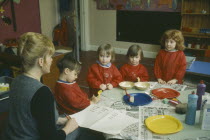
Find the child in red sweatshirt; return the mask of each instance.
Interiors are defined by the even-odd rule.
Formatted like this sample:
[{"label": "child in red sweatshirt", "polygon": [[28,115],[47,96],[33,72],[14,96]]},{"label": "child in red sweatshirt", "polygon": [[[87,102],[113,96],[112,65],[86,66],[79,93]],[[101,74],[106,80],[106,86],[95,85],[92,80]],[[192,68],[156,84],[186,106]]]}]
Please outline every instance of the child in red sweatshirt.
[{"label": "child in red sweatshirt", "polygon": [[182,80],[185,74],[186,70],[186,59],[185,55],[183,51],[185,47],[184,44],[184,38],[181,31],[177,30],[167,30],[163,35],[161,41],[161,45],[165,47],[165,49],[159,51],[159,52],[156,58],[155,63],[154,69],[154,73],[159,83],[164,84],[174,84],[179,83],[177,84],[182,84],[183,82]]},{"label": "child in red sweatshirt", "polygon": [[88,98],[88,95],[83,91],[82,91],[78,85],[75,80],[76,80],[81,68],[81,66],[78,61],[77,61],[73,58],[72,58],[70,54],[66,54],[58,63],[57,65],[59,69],[60,73],[59,79],[56,84],[55,89],[55,97],[58,105],[58,109],[60,114],[73,114],[80,111],[84,109],[92,103],[97,103],[99,99],[94,96],[92,97],[91,102]]},{"label": "child in red sweatshirt", "polygon": [[94,64],[89,68],[88,72],[87,79],[90,89],[90,94],[93,95],[91,94],[97,95],[98,90],[108,90],[118,86],[118,84],[122,81],[122,77],[119,71],[115,65],[110,62],[113,62],[115,58],[115,55],[113,47],[109,44],[104,44],[100,46],[99,47],[97,51],[98,57],[98,61],[97,59],[96,64]]},{"label": "child in red sweatshirt", "polygon": [[120,71],[124,80],[124,81],[128,81],[137,82],[138,80],[138,79],[143,82],[145,81],[149,81],[149,76],[146,68],[141,64],[140,65],[140,61],[142,58],[143,52],[141,47],[138,45],[134,45],[130,46],[127,52],[128,62],[128,63],[123,65],[120,69]]}]

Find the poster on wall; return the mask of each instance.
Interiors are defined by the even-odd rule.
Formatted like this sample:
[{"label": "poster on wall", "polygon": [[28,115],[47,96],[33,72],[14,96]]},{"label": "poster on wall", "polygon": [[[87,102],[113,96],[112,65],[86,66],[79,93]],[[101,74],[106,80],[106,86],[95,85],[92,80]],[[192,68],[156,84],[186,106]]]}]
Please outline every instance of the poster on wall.
[{"label": "poster on wall", "polygon": [[128,10],[145,11],[154,11],[171,12],[180,12],[181,10],[181,0],[96,0],[97,5],[97,9],[102,10]]}]

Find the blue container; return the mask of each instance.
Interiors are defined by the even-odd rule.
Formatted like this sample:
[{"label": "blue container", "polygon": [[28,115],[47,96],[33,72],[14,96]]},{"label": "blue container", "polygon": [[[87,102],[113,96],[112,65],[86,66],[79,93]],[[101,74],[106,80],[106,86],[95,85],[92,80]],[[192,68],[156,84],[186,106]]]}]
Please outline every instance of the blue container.
[{"label": "blue container", "polygon": [[186,114],[185,123],[189,125],[194,125],[195,123],[196,114],[197,104],[198,97],[193,90],[192,94],[190,94],[189,93],[188,98],[187,113]]}]

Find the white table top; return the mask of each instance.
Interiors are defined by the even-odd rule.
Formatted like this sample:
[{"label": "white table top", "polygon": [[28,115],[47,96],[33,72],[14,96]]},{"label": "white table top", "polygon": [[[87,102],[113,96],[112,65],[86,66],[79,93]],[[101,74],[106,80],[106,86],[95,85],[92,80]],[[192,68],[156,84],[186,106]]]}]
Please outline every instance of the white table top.
[{"label": "white table top", "polygon": [[[175,112],[175,108],[172,106],[167,104],[163,104],[161,100],[155,100],[151,103],[148,105],[137,107],[132,107],[128,105],[124,102],[122,97],[125,95],[125,91],[123,89],[119,88],[113,88],[112,90],[108,90],[104,91],[103,92],[101,96],[101,100],[98,105],[110,106],[109,107],[126,111],[128,115],[131,114],[134,116],[132,117],[139,118],[140,121],[139,114],[140,116],[139,110],[143,108],[148,109],[147,107],[150,107],[150,109],[155,108],[160,108],[164,107],[168,108],[168,107],[172,109],[172,113],[164,115],[171,115],[180,120],[183,125],[184,129],[181,131],[177,133],[168,135],[162,135],[154,134],[149,131],[143,123],[142,125],[139,121],[139,126],[136,123],[135,129],[137,132],[130,132],[133,134],[121,134],[123,133],[127,131],[128,130],[123,130],[123,132],[118,136],[107,136],[108,138],[112,137],[113,138],[125,138],[135,140],[142,139],[140,140],[147,139],[148,140],[148,136],[142,136],[145,135],[154,135],[150,137],[149,136],[149,140],[155,140],[155,138],[161,140],[165,139],[170,140],[188,140],[191,138],[195,139],[199,137],[209,137],[210,139],[210,131],[205,131],[200,129],[199,119],[200,113],[201,112],[197,111],[196,116],[196,124],[192,126],[185,124],[185,113],[184,115],[176,114]],[[187,103],[188,94],[189,94],[194,90],[195,92],[195,89],[191,89],[187,87],[184,91],[178,91],[180,92],[180,96],[176,98],[179,100],[183,103]],[[129,90],[128,91],[127,89],[128,93],[144,93],[145,91],[141,91],[137,89],[133,88]],[[148,94],[150,94],[150,90],[153,89],[158,88],[161,86],[157,85],[146,91],[147,95]],[[144,127],[146,132],[144,132],[141,129],[142,133],[138,131],[138,127],[143,127]],[[132,136],[134,135],[139,135],[137,136]],[[123,135],[124,137],[121,136]]]}]

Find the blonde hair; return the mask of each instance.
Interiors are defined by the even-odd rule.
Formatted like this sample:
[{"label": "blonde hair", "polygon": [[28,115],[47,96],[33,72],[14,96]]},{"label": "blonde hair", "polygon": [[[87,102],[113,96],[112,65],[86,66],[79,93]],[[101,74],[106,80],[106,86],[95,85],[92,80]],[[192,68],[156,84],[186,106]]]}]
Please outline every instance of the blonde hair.
[{"label": "blonde hair", "polygon": [[37,33],[31,32],[27,32],[20,36],[19,40],[18,41],[18,55],[20,56],[22,63],[22,67],[24,72],[28,71],[29,69],[35,65],[37,59],[43,57],[45,61],[46,55],[50,55],[54,54],[54,50],[55,51],[53,43],[51,42],[49,38],[44,35]]},{"label": "blonde hair", "polygon": [[129,57],[138,56],[139,52],[140,53],[140,57],[142,60],[143,56],[143,52],[142,49],[139,45],[135,44],[133,45],[131,45],[128,50],[127,53],[127,55],[125,56]]},{"label": "blonde hair", "polygon": [[178,50],[183,50],[185,49],[184,42],[184,38],[182,32],[178,30],[173,29],[171,30],[167,30],[163,35],[161,39],[161,45],[164,46],[165,46],[165,41],[168,39],[173,39],[176,43],[176,47],[174,47]]},{"label": "blonde hair", "polygon": [[101,53],[105,53],[104,52],[108,55],[111,55],[111,61],[112,63],[115,59],[115,52],[113,47],[109,44],[103,44],[99,46],[97,51],[98,57]]}]

